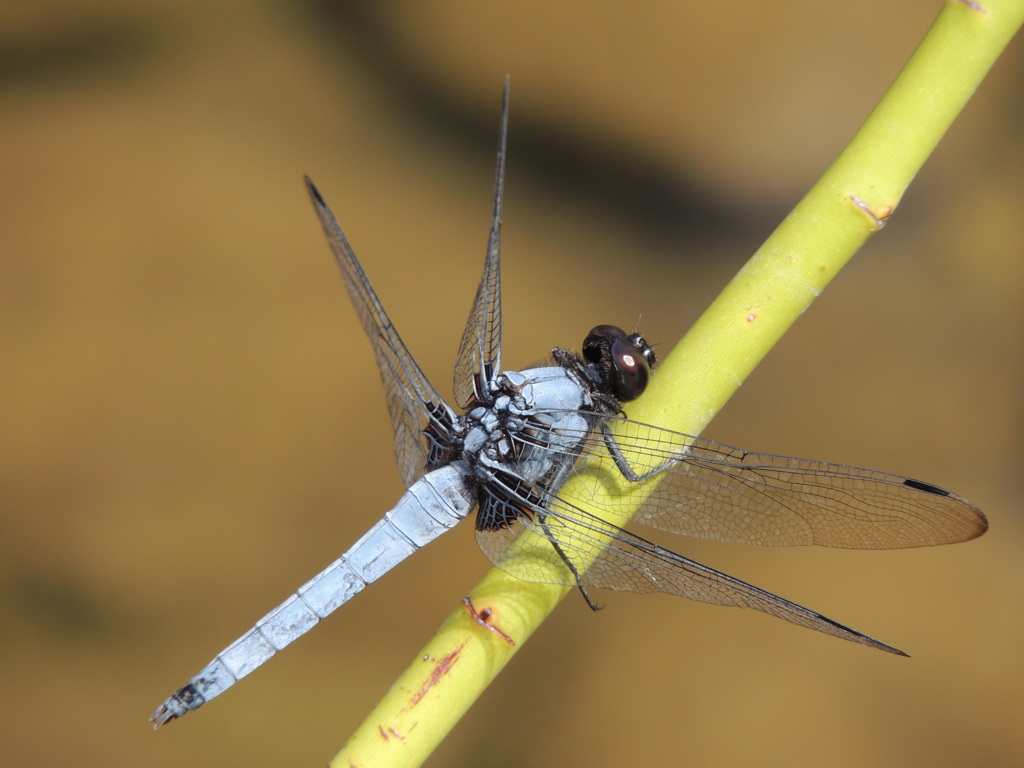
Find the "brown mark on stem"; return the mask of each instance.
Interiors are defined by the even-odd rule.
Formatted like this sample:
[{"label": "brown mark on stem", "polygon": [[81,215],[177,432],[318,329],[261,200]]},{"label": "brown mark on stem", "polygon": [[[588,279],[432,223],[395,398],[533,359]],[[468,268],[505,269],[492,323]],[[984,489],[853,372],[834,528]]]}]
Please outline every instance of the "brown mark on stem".
[{"label": "brown mark on stem", "polygon": [[515,641],[498,627],[491,622],[493,615],[492,609],[488,607],[480,611],[475,608],[469,596],[463,598],[463,603],[467,608],[474,621],[481,626],[496,634],[504,640],[511,646],[515,646]]},{"label": "brown mark on stem", "polygon": [[850,195],[848,199],[853,203],[855,207],[870,219],[872,223],[872,230],[875,231],[882,229],[895,210],[892,206],[885,204],[873,207],[856,195]]}]

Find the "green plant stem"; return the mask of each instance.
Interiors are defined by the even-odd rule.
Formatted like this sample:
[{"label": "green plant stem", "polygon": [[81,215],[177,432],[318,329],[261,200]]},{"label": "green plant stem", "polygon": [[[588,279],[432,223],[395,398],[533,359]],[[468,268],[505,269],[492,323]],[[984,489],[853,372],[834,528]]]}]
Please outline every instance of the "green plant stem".
[{"label": "green plant stem", "polygon": [[[907,186],[1024,20],[1024,0],[982,0],[981,7],[949,1],[906,66],[839,158],[729,284],[661,365],[647,394],[628,409],[630,418],[690,434],[699,434],[768,351],[854,253],[894,213]],[[470,593],[477,610],[490,609],[489,621],[517,642],[515,646],[476,623],[461,603],[332,761],[331,766],[419,766],[567,592],[567,587],[523,582],[493,568]]]}]

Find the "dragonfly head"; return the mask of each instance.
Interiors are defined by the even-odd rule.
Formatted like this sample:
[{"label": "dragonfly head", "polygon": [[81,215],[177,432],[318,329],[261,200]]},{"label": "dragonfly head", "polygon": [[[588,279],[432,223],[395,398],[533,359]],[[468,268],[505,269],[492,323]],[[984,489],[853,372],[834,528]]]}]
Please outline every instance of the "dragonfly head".
[{"label": "dragonfly head", "polygon": [[622,403],[636,399],[645,389],[649,381],[651,369],[656,363],[655,351],[638,331],[627,335],[620,327],[609,325],[598,325],[591,330],[584,341],[582,351],[584,359],[596,369],[599,375],[597,384]]}]

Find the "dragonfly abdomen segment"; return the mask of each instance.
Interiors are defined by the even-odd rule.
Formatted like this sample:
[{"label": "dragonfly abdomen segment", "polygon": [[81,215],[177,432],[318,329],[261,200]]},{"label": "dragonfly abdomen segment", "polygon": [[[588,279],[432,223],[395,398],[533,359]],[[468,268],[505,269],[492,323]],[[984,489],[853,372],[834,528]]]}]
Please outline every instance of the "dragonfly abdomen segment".
[{"label": "dragonfly abdomen segment", "polygon": [[246,633],[215,657],[213,661],[161,705],[151,718],[155,726],[160,726],[202,705],[260,666],[374,581],[420,548],[451,528],[467,515],[476,501],[466,481],[467,471],[464,462],[455,462],[426,475],[415,483],[392,509],[344,554],[259,621]]}]

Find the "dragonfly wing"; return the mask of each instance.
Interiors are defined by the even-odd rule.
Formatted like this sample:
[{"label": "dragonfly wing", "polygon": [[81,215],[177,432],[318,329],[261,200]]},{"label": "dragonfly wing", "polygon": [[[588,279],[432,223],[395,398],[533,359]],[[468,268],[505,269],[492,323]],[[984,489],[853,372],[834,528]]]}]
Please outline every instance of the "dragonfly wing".
[{"label": "dragonfly wing", "polygon": [[897,649],[814,611],[666,549],[621,529],[557,498],[545,509],[536,508],[531,516],[522,515],[510,526],[477,532],[478,543],[493,563],[513,576],[529,581],[637,592],[661,592],[712,604],[750,608],[819,632],[896,654],[905,655]]},{"label": "dragonfly wing", "polygon": [[373,348],[380,371],[394,432],[394,447],[401,475],[407,488],[424,473],[428,463],[429,442],[423,434],[442,434],[454,421],[454,413],[430,383],[409,352],[392,323],[333,214],[311,180],[306,177],[307,188],[360,320]]},{"label": "dragonfly wing", "polygon": [[[988,525],[983,513],[963,497],[930,484],[897,475],[835,464],[744,451],[707,440],[613,416],[607,421],[622,456],[636,476],[664,468],[659,481],[631,519],[664,531],[719,541],[769,546],[812,545],[849,548],[884,549],[937,545],[968,540],[983,534]],[[598,428],[585,439],[584,453],[599,456],[608,454],[608,441]]]},{"label": "dragonfly wing", "polygon": [[454,373],[454,393],[456,405],[464,409],[475,399],[483,399],[487,383],[500,371],[501,338],[500,242],[508,117],[509,81],[507,77],[503,93],[501,124],[495,176],[495,196],[484,272],[459,346]]}]

